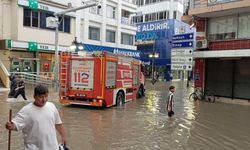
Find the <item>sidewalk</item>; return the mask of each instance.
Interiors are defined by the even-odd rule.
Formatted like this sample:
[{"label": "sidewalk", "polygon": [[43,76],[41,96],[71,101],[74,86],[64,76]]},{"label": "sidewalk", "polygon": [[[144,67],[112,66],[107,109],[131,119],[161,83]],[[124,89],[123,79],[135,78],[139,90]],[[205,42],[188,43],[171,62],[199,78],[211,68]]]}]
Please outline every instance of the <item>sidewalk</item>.
[{"label": "sidewalk", "polygon": [[[33,101],[34,98],[33,97],[34,87],[36,86],[32,85],[27,85],[26,83],[25,89],[25,93],[28,100],[29,101]],[[54,88],[50,87],[49,88],[49,101],[59,101],[59,92],[56,92]],[[13,101],[9,99],[8,98],[8,94],[10,89],[8,88],[0,88],[0,94],[1,98],[0,102],[1,100],[6,101]],[[17,101],[23,101],[22,97],[20,94],[19,97],[18,96]]]}]

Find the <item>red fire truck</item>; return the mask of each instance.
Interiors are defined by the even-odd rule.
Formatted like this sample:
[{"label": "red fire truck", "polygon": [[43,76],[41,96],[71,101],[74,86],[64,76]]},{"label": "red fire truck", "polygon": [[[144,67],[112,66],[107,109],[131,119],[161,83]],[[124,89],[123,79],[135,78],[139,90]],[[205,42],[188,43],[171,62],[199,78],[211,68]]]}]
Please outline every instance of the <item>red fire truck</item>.
[{"label": "red fire truck", "polygon": [[139,60],[129,57],[121,55],[117,55],[112,53],[107,52],[95,51],[97,52],[77,54],[68,52],[62,52],[60,56],[60,103],[65,104],[72,104],[85,105],[105,107],[110,107],[116,105],[121,105],[126,102],[134,100],[138,97],[144,96],[144,91],[145,79],[143,74],[141,71],[141,63]]}]

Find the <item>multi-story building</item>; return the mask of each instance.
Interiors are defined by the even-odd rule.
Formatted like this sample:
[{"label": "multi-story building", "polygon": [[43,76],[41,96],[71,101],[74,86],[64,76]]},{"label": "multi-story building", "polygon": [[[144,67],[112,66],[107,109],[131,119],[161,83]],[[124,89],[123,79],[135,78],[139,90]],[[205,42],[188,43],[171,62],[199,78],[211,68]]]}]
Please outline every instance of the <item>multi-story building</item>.
[{"label": "multi-story building", "polygon": [[[46,18],[52,16],[55,12],[59,12],[71,7],[77,7],[83,5],[88,5],[88,3],[93,3],[93,1],[86,1],[84,2],[80,0],[75,1],[69,0],[12,0],[2,0],[0,3],[0,50],[0,59],[8,70],[14,72],[18,71],[25,72],[53,72],[54,67],[55,39],[55,29],[49,28],[46,25]],[[94,50],[104,50],[116,53],[121,53],[136,57],[140,57],[139,53],[135,51],[137,46],[134,46],[134,37],[136,33],[136,27],[130,23],[132,13],[136,12],[137,5],[136,7],[135,1],[129,0],[101,0],[101,9],[95,6],[74,12],[68,13],[58,18],[60,22],[59,29],[59,51],[65,50],[69,50],[70,45],[74,42],[75,37],[77,37],[77,42],[83,43],[84,49],[89,51]]]},{"label": "multi-story building", "polygon": [[184,7],[186,0],[136,0],[136,5],[137,3],[138,7],[137,11],[142,13],[139,14],[141,15],[135,16],[133,18],[133,22],[137,23],[141,23],[155,21],[167,19],[172,19],[181,20],[181,16],[183,15],[184,11]]},{"label": "multi-story building", "polygon": [[195,72],[196,86],[199,87],[204,88],[206,93],[229,98],[234,99],[238,98],[243,99],[250,99],[250,72],[249,68],[250,60],[250,0],[190,0],[190,5],[189,14],[196,25],[197,31],[197,51],[193,54],[196,60],[194,74]]},{"label": "multi-story building", "polygon": [[[55,29],[49,28],[46,25],[46,17],[53,16],[53,12],[58,12],[67,9],[67,5],[64,5],[56,2],[43,0],[39,1],[35,0],[2,0],[0,3],[0,59],[3,63],[7,70],[13,72],[38,72],[48,73],[53,72],[55,47]],[[59,31],[59,51],[67,50],[75,36],[75,13],[70,13],[59,18],[60,22]]]},{"label": "multi-story building", "polygon": [[[78,42],[82,42],[84,46],[84,50],[90,51],[99,50],[103,50],[112,52],[117,53],[121,53],[134,56],[139,58],[139,53],[135,51],[137,46],[134,46],[135,37],[136,31],[136,27],[130,23],[132,14],[136,12],[137,7],[134,1],[130,0],[101,0],[101,8],[96,7],[92,7],[87,9],[76,11],[77,18],[76,23],[76,35]],[[82,2],[78,1],[78,5]],[[84,3],[90,3],[89,1]]]},{"label": "multi-story building", "polygon": [[[189,25],[180,22],[182,16],[184,12],[184,5],[186,5],[185,0],[137,0],[138,9],[137,10],[137,16],[134,16],[132,20],[136,24],[138,28],[136,36],[136,44],[139,50],[141,50],[142,60],[146,62],[147,72],[149,77],[153,75],[153,71],[159,74],[161,78],[163,78],[167,80],[183,78],[184,75],[179,71],[171,71],[171,44],[172,38],[174,34],[181,34],[191,32],[189,29]],[[150,53],[151,54],[155,52],[159,53],[159,58],[155,59],[149,58]],[[144,30],[140,28],[144,26],[145,27],[150,27]],[[152,29],[149,28],[152,27]]]}]

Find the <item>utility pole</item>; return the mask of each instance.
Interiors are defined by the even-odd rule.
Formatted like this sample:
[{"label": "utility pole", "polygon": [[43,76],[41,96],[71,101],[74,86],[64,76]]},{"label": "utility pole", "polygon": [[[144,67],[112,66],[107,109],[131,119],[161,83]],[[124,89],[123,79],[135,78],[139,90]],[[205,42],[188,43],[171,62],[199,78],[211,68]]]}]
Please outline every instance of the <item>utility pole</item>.
[{"label": "utility pole", "polygon": [[55,86],[55,90],[58,91],[59,82],[58,78],[59,70],[58,51],[59,47],[58,49],[59,45],[58,42],[59,38],[58,34],[58,30],[60,22],[59,20],[59,16],[61,16],[67,13],[72,12],[83,9],[91,7],[97,6],[99,10],[101,8],[101,4],[100,1],[94,1],[92,2],[87,3],[82,6],[77,7],[73,8],[70,8],[63,11],[54,13],[56,23],[55,32],[55,68],[54,72],[55,70],[54,76]]}]

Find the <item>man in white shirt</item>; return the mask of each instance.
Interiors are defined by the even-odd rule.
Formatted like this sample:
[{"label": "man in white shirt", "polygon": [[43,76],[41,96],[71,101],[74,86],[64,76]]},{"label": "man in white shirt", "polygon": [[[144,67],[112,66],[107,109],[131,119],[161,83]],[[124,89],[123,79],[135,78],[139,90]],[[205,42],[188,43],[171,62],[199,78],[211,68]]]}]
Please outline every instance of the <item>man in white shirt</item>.
[{"label": "man in white shirt", "polygon": [[42,85],[37,85],[34,90],[34,97],[35,101],[23,107],[12,120],[12,122],[6,122],[6,129],[18,131],[22,130],[24,140],[25,150],[58,150],[59,148],[57,139],[56,130],[59,132],[63,144],[66,144],[66,140],[64,128],[59,114],[57,109],[53,103],[47,102],[48,98],[48,88]]}]

